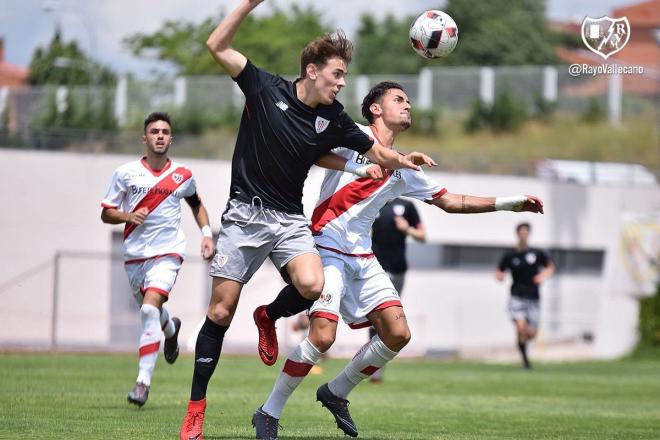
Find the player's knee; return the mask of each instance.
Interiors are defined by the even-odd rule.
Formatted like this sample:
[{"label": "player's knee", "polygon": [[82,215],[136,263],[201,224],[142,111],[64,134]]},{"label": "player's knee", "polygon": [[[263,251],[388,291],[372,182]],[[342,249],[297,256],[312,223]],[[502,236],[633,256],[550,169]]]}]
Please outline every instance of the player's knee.
[{"label": "player's knee", "polygon": [[395,351],[399,351],[406,346],[409,342],[411,338],[411,333],[408,327],[404,326],[393,331],[390,338],[392,346],[391,348]]},{"label": "player's knee", "polygon": [[219,325],[225,326],[229,326],[231,322],[233,317],[233,313],[221,304],[216,304],[209,307],[208,312],[208,316],[210,320]]},{"label": "player's knee", "polygon": [[324,333],[316,336],[316,340],[314,344],[317,349],[322,353],[326,353],[334,343],[335,339],[335,335],[331,333]]},{"label": "player's knee", "polygon": [[326,353],[333,344],[335,340],[336,336],[336,331],[334,331],[331,325],[319,326],[317,321],[316,325],[312,325],[308,338],[313,345],[322,353]]},{"label": "player's knee", "polygon": [[311,300],[315,300],[319,298],[323,290],[324,284],[323,276],[319,276],[309,275],[303,279],[299,280],[298,286],[296,286],[302,296],[307,299]]}]

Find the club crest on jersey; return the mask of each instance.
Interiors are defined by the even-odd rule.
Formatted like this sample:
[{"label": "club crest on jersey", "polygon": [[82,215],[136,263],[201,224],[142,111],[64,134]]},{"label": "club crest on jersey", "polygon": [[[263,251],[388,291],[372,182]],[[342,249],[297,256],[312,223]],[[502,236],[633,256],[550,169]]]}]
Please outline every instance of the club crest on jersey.
[{"label": "club crest on jersey", "polygon": [[331,303],[332,299],[332,294],[330,293],[322,293],[319,298],[319,300],[323,303],[327,304]]},{"label": "club crest on jersey", "polygon": [[326,129],[329,125],[330,121],[326,119],[319,116],[317,116],[315,123],[315,129],[317,134],[319,134],[326,130]]},{"label": "club crest on jersey", "polygon": [[227,255],[217,254],[216,254],[214,258],[215,262],[217,265],[217,266],[221,268],[224,267],[227,262],[229,257]]},{"label": "club crest on jersey", "polygon": [[526,254],[525,257],[526,260],[529,265],[533,265],[536,261],[536,255],[533,253],[530,252]]},{"label": "club crest on jersey", "polygon": [[176,173],[172,173],[172,179],[175,183],[179,184],[183,181],[184,177],[182,174]]}]

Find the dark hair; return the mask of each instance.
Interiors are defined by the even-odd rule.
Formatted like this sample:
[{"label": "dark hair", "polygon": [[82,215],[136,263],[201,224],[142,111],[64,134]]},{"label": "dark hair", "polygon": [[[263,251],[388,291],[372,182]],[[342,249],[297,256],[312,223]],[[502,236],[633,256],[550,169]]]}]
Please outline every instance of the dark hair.
[{"label": "dark hair", "polygon": [[363,117],[370,123],[374,123],[374,118],[370,108],[372,104],[379,101],[386,93],[389,89],[398,89],[405,92],[405,91],[401,85],[395,82],[389,81],[383,81],[373,86],[364,98],[362,102],[361,109]]},{"label": "dark hair", "polygon": [[300,75],[303,79],[306,75],[306,66],[311,63],[319,67],[325,66],[330,58],[341,58],[347,65],[351,63],[354,45],[346,36],[343,30],[339,29],[333,34],[328,33],[312,41],[303,49],[300,59]]},{"label": "dark hair", "polygon": [[146,133],[147,126],[152,123],[160,120],[167,122],[171,127],[170,117],[168,113],[164,112],[151,112],[144,121],[144,132]]},{"label": "dark hair", "polygon": [[531,231],[531,227],[530,223],[526,222],[521,222],[523,223],[519,223],[516,227],[516,231],[518,234],[522,228],[526,228],[529,231]]}]

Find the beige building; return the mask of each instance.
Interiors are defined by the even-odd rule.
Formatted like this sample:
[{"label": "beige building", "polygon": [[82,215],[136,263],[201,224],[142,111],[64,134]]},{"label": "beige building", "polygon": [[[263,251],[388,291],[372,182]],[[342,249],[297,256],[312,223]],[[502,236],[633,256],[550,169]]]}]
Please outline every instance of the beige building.
[{"label": "beige building", "polygon": [[[520,214],[505,212],[476,215],[450,215],[424,203],[417,203],[428,232],[428,244],[409,246],[411,265],[403,298],[414,337],[404,353],[411,356],[453,354],[482,357],[513,349],[513,332],[505,310],[509,285],[497,283],[492,274],[502,248],[514,245],[514,226],[522,220],[533,224],[532,245],[552,250],[560,272],[542,288],[543,306],[541,335],[533,350],[541,357],[564,356],[611,357],[626,353],[636,341],[637,290],[626,290],[611,281],[626,265],[619,251],[620,226],[627,212],[648,216],[660,213],[660,191],[655,183],[636,187],[629,184],[583,184],[526,178],[429,172],[450,191],[480,195],[536,194],[545,201],[546,215]],[[121,258],[121,229],[100,222],[101,203],[114,168],[136,157],[71,153],[0,150],[0,163],[4,164],[0,179],[5,204],[0,224],[3,234],[0,258],[0,321],[5,329],[0,335],[0,348],[47,348],[107,350],[133,350],[138,337],[138,311],[129,292]],[[201,236],[186,206],[183,218],[189,253],[168,304],[171,312],[183,319],[182,338],[189,339],[205,313],[209,292],[209,280],[204,262],[197,256]],[[251,317],[253,307],[271,300],[283,284],[277,272],[270,264],[264,266],[244,290],[237,314],[225,341],[226,352],[254,352],[257,335]],[[215,231],[228,196],[230,163],[187,159],[180,161],[192,169]],[[333,353],[351,355],[366,339],[366,335],[342,326]],[[305,207],[312,210],[323,173],[313,168],[305,188]],[[287,324],[278,327],[283,346],[298,343]],[[552,351],[561,345],[569,351]]]}]

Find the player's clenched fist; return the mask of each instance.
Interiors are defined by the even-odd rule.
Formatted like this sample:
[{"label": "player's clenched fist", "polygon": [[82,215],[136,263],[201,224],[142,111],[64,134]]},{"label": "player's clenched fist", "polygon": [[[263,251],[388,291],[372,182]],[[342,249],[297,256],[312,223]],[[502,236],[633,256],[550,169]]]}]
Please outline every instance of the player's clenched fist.
[{"label": "player's clenched fist", "polygon": [[143,207],[134,212],[130,213],[129,214],[128,218],[128,222],[138,225],[141,225],[145,221],[147,216],[149,213],[148,209]]},{"label": "player's clenched fist", "polygon": [[544,214],[543,207],[543,202],[538,197],[530,195],[526,195],[527,200],[524,201],[521,211],[523,211]]}]

